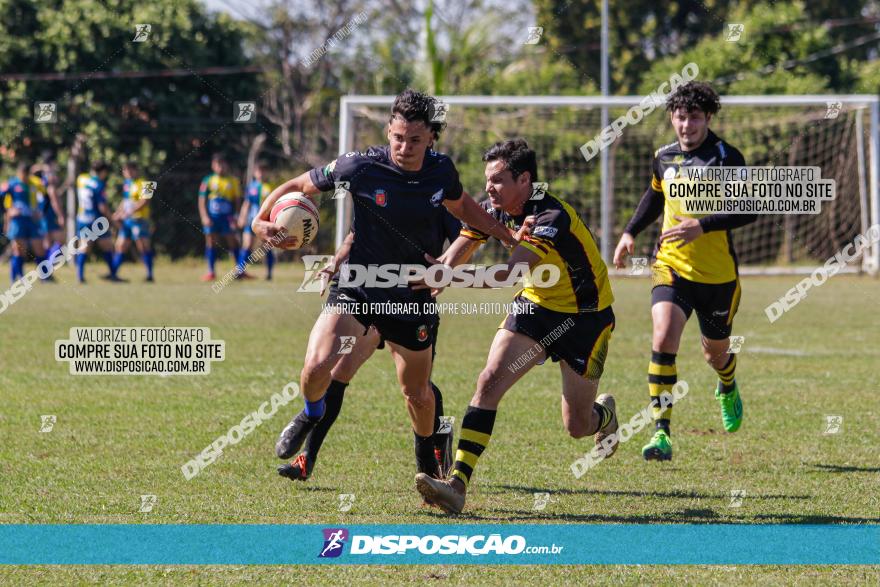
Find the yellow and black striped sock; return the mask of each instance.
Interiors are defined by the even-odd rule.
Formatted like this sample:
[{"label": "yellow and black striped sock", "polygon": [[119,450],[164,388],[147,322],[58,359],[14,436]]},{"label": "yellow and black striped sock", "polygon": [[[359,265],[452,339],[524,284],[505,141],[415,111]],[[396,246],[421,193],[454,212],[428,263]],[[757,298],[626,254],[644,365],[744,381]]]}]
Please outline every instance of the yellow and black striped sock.
[{"label": "yellow and black striped sock", "polygon": [[469,405],[463,419],[452,476],[456,477],[467,486],[479,459],[489,442],[494,425],[497,410],[489,410]]},{"label": "yellow and black striped sock", "polygon": [[716,369],[719,379],[721,385],[720,390],[721,393],[727,393],[733,390],[735,386],[735,372],[737,363],[736,354],[730,353],[728,361],[725,366],[720,369]]},{"label": "yellow and black striped sock", "polygon": [[666,394],[671,395],[671,391],[677,380],[677,371],[675,362],[676,354],[652,351],[652,355],[650,364],[648,378],[653,418],[657,429],[663,429],[668,435],[670,431],[670,424],[672,409],[671,405],[665,409],[661,409],[660,396]]}]

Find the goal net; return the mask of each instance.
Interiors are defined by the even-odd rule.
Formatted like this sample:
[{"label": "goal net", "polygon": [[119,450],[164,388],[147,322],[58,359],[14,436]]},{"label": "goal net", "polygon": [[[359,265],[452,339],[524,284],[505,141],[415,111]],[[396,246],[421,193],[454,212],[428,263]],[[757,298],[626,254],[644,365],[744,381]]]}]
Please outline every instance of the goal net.
[{"label": "goal net", "polygon": [[[748,166],[815,166],[821,168],[822,178],[836,180],[836,201],[823,203],[817,215],[760,215],[756,222],[733,232],[742,273],[810,272],[878,221],[877,132],[877,96],[731,96],[722,98],[722,109],[709,124],[714,132],[743,153]],[[539,180],[549,183],[549,190],[571,204],[592,229],[609,264],[613,249],[651,179],[651,162],[655,149],[676,140],[667,115],[660,106],[636,124],[627,126],[613,144],[606,147],[608,161],[606,170],[599,154],[588,161],[579,148],[601,131],[601,107],[608,108],[608,121],[614,121],[643,98],[639,96],[606,98],[533,96],[501,97],[451,96],[440,98],[448,105],[447,128],[434,148],[451,156],[457,167],[466,191],[479,199],[484,192],[482,153],[496,141],[523,136],[538,154]],[[349,96],[342,99],[340,127],[340,153],[386,143],[385,128],[393,96]],[[661,227],[659,220],[637,237],[635,256],[650,257]],[[351,213],[349,200],[337,200],[337,245],[347,232]],[[877,271],[880,247],[876,247],[850,264],[850,270]],[[500,255],[500,249],[489,249],[484,255]]]}]

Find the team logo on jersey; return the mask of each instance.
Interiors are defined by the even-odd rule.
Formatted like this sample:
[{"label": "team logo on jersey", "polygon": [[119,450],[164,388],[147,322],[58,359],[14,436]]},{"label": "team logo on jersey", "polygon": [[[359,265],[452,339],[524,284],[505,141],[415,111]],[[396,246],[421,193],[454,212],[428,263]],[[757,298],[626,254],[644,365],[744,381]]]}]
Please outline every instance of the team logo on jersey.
[{"label": "team logo on jersey", "polygon": [[541,227],[536,227],[532,230],[532,234],[536,236],[545,236],[549,238],[555,237],[558,232],[558,229],[554,227],[544,226],[539,226]]},{"label": "team logo on jersey", "polygon": [[674,167],[668,167],[664,172],[664,179],[669,180],[671,180],[677,177],[677,169]]},{"label": "team logo on jersey", "polygon": [[428,331],[426,325],[419,325],[417,332],[417,337],[420,342],[425,342],[428,338]]},{"label": "team logo on jersey", "polygon": [[430,201],[433,207],[438,207],[441,203],[443,199],[444,191],[441,187],[441,189],[432,195]]},{"label": "team logo on jersey", "polygon": [[387,195],[384,189],[375,190],[373,199],[377,206],[385,207],[387,204]]}]

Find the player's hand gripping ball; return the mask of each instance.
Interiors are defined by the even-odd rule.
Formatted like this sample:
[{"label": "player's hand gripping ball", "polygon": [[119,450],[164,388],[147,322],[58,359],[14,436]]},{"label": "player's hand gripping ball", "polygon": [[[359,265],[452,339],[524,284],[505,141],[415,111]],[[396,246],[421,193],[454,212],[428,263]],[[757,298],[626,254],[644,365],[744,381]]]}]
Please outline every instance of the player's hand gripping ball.
[{"label": "player's hand gripping ball", "polygon": [[270,211],[270,221],[285,228],[288,238],[296,241],[294,245],[282,247],[289,249],[297,249],[312,242],[316,237],[319,226],[319,216],[317,204],[308,196],[300,192],[293,192],[279,198]]}]

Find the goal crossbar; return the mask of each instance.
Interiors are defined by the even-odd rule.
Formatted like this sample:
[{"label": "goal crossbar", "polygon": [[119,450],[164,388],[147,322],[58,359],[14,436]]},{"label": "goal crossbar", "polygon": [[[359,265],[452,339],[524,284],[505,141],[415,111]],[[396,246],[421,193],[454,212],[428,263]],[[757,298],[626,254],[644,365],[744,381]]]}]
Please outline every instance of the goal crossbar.
[{"label": "goal crossbar", "polygon": [[[862,194],[865,206],[862,224],[880,224],[880,95],[741,95],[720,97],[723,105],[730,106],[825,106],[834,103],[868,113],[868,145],[858,144],[859,166],[867,169],[867,194]],[[604,109],[636,106],[644,100],[645,96],[479,96],[456,95],[437,97],[446,104],[475,107],[512,106],[530,106],[598,108]],[[342,155],[355,149],[354,140],[354,115],[359,107],[391,106],[395,97],[391,95],[347,95],[340,98],[339,143],[338,153]],[[350,198],[336,199],[336,221],[335,242],[338,249],[349,229],[352,209]],[[611,243],[606,235],[612,234],[611,217],[607,210],[613,205],[609,197],[603,197],[600,203],[602,209],[600,231],[603,236],[602,255],[606,263],[610,262]],[[875,243],[869,253],[863,257],[862,269],[875,273],[880,269],[880,243]],[[601,167],[601,180],[604,194],[609,180],[607,166]],[[859,130],[863,128],[861,113],[857,120]],[[584,130],[584,137],[592,137],[595,133]],[[793,270],[780,268],[778,273],[785,273]],[[774,273],[773,268],[760,273]],[[580,145],[572,145],[573,150]]]}]

